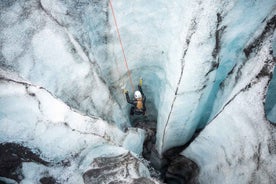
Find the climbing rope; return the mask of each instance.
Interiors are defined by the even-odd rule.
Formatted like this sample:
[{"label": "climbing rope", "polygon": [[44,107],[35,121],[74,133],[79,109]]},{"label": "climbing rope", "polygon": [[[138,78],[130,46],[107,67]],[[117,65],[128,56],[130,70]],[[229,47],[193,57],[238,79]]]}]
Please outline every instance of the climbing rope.
[{"label": "climbing rope", "polygon": [[124,60],[127,71],[130,82],[130,83],[132,87],[133,93],[134,91],[134,86],[132,80],[131,73],[128,66],[127,60],[125,54],[124,49],[121,38],[117,23],[116,18],[112,4],[111,0],[109,0],[109,4],[111,8],[114,21],[115,24],[118,37],[118,38],[120,42],[121,47],[124,58]]}]

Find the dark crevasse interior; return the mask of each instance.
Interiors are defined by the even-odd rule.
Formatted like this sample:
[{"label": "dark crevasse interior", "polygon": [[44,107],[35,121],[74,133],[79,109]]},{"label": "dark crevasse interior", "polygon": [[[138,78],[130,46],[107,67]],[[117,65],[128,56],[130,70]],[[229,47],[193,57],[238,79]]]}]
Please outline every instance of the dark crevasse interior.
[{"label": "dark crevasse interior", "polygon": [[[1,143],[0,146],[0,176],[12,179],[18,182],[20,182],[23,178],[23,176],[21,172],[22,168],[22,162],[34,162],[42,164],[46,166],[50,164],[46,161],[41,159],[39,155],[39,150],[38,153],[35,153],[30,149],[19,144],[13,143]],[[41,178],[43,181],[47,179],[45,178]],[[0,179],[0,183],[2,183],[1,181]]]},{"label": "dark crevasse interior", "polygon": [[179,154],[182,151],[196,138],[200,131],[197,131],[189,142],[182,146],[177,147],[170,149],[163,154],[161,160],[155,156],[157,154],[155,148],[154,149],[156,139],[155,134],[156,136],[156,120],[150,119],[146,116],[131,116],[130,118],[132,126],[135,127],[144,129],[146,132],[146,137],[144,142],[142,155],[146,160],[150,161],[150,165],[151,176],[156,178],[164,182],[169,184],[190,183],[197,183],[197,177],[199,173],[199,168],[196,163],[184,156]]}]

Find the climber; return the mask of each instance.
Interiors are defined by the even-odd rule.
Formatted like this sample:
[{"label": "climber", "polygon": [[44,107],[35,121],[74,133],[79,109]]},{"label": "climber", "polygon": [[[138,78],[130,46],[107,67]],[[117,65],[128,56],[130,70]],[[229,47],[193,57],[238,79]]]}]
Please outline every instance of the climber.
[{"label": "climber", "polygon": [[133,105],[130,110],[130,114],[131,116],[135,114],[136,115],[145,115],[146,109],[145,105],[146,99],[146,98],[142,90],[142,78],[140,78],[138,86],[138,91],[135,91],[134,96],[134,100],[130,100],[130,98],[127,90],[124,89],[124,92],[126,96],[126,99],[128,103]]}]

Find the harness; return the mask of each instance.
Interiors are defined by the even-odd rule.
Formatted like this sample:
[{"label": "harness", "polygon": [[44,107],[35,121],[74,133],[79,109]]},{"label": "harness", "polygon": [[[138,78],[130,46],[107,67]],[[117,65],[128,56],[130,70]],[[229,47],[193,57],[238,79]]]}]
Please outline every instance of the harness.
[{"label": "harness", "polygon": [[143,103],[142,98],[138,99],[137,100],[136,108],[139,110],[142,110],[143,108]]}]

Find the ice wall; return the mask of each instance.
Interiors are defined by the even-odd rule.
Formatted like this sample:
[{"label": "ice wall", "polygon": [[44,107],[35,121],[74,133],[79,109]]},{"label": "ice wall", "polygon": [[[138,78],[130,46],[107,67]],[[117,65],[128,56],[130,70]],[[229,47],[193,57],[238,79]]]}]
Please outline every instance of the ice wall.
[{"label": "ice wall", "polygon": [[31,1],[18,2],[14,1],[10,2],[5,1],[1,2],[1,25],[0,29],[1,55],[1,68],[7,70],[16,71],[21,77],[45,88],[72,107],[77,109],[89,115],[99,116],[111,122],[116,123],[121,129],[130,126],[115,98],[104,77],[104,70],[100,70],[98,63],[106,63],[106,46],[105,33],[107,28],[106,5],[105,1],[97,2],[99,1],[92,2],[88,1],[80,2],[70,1],[66,2],[60,1],[49,1],[45,0],[39,1],[35,0]]},{"label": "ice wall", "polygon": [[[195,161],[200,166],[199,183],[274,183],[276,178],[275,171],[276,171],[275,164],[276,159],[275,155],[276,151],[275,142],[275,127],[267,121],[265,114],[264,107],[265,98],[270,79],[275,66],[275,58],[272,54],[272,41],[273,31],[268,31],[275,26],[272,26],[268,29],[262,29],[265,32],[259,32],[259,36],[263,35],[261,44],[257,43],[259,39],[253,39],[253,44],[249,42],[249,46],[255,45],[245,62],[237,63],[233,70],[228,76],[221,86],[218,96],[224,98],[225,102],[220,110],[200,134],[182,154]],[[268,15],[268,21],[265,27],[268,28],[269,22],[275,19]]]},{"label": "ice wall", "polygon": [[[0,1],[0,50],[0,129],[1,133],[0,140],[1,150],[5,144],[29,148],[50,165],[40,164],[27,159],[26,164],[16,149],[10,158],[8,153],[4,154],[8,159],[1,157],[1,176],[8,171],[4,168],[14,167],[10,163],[12,158],[21,159],[20,168],[15,167],[11,169],[18,169],[18,182],[25,183],[38,183],[41,178],[50,176],[56,179],[58,183],[99,183],[117,180],[121,182],[134,182],[141,180],[154,183],[150,178],[148,170],[135,155],[141,155],[145,133],[142,129],[125,129],[130,126],[127,116],[117,101],[116,94],[106,78],[108,71],[101,68],[107,59],[106,48],[106,30],[108,26],[106,1],[45,1],[32,0],[28,1]],[[108,157],[111,161],[100,166],[93,165],[94,159]],[[90,175],[93,169],[98,170],[102,169],[106,174],[111,173],[110,177]],[[103,167],[107,165],[113,167],[109,170]],[[114,169],[119,172],[114,174]],[[128,173],[127,178],[124,173]]]},{"label": "ice wall", "polygon": [[[114,7],[120,32],[134,81],[141,75],[145,78],[144,87],[148,96],[157,110],[157,117],[158,123],[156,148],[160,154],[167,149],[184,144],[188,141],[196,130],[202,128],[215,116],[227,99],[231,92],[225,94],[224,98],[217,95],[222,83],[234,66],[247,60],[246,44],[258,36],[274,13],[275,1],[249,1],[245,2],[235,1],[192,1],[183,1],[165,2],[155,1],[147,2],[142,0],[129,3],[125,1],[114,1]],[[115,60],[114,73],[113,79],[116,79],[117,73],[126,72],[123,63],[123,57],[119,45],[112,16],[109,15],[111,34],[109,45],[110,60]]]},{"label": "ice wall", "polygon": [[[58,183],[90,183],[85,180],[93,181],[91,183],[100,183],[103,179],[94,174],[85,175],[85,179],[82,179],[85,173],[90,171],[90,170],[112,165],[113,167],[112,171],[114,175],[110,177],[105,177],[105,181],[121,180],[123,182],[129,182],[133,179],[137,179],[141,177],[146,177],[150,181],[149,172],[142,162],[132,155],[140,155],[142,151],[144,139],[144,131],[140,129],[131,129],[127,132],[123,132],[115,125],[110,124],[98,117],[88,117],[71,108],[55,97],[48,91],[42,87],[31,84],[30,82],[20,78],[17,74],[7,72],[0,70],[0,131],[0,146],[5,143],[11,143],[21,145],[28,148],[38,155],[44,162],[44,164],[35,162],[30,159],[24,160],[21,168],[16,168],[19,176],[22,172],[22,177],[19,179],[20,183],[38,183],[40,178],[50,176],[56,179]],[[11,161],[6,149],[5,154],[1,155],[6,158],[5,162],[1,157],[1,167],[0,172],[2,177],[3,172],[2,168],[8,168],[13,166],[21,153],[15,152],[15,159]],[[103,162],[100,166],[92,163],[97,159],[103,157],[109,157],[110,163]],[[114,174],[114,169],[121,170],[123,173],[128,171],[130,175],[124,176],[119,174]],[[129,167],[124,166],[124,162],[128,163]],[[112,172],[105,168],[106,173]],[[120,156],[128,154],[126,158]],[[111,157],[118,157],[117,161]],[[118,162],[116,165],[111,162]]]},{"label": "ice wall", "polygon": [[[162,111],[168,112],[170,110],[171,114],[164,118],[159,116],[158,122],[159,134],[157,148],[160,153],[166,149],[186,143],[190,138],[196,129],[204,126],[208,121],[209,116],[211,115],[210,119],[218,112],[221,107],[218,101],[227,99],[227,95],[221,98],[216,95],[222,81],[227,77],[227,73],[231,71],[233,67],[238,63],[246,60],[243,50],[248,42],[263,28],[266,24],[263,20],[269,21],[268,17],[272,17],[271,12],[275,6],[271,6],[275,2],[271,1],[264,4],[260,1],[245,3],[231,1],[222,3],[212,1],[208,1],[199,5],[200,12],[196,14],[195,25],[196,29],[191,37],[187,51],[184,52],[183,63],[183,75],[180,79],[178,88],[174,91],[178,94],[173,97],[175,101],[166,105],[172,104],[171,108],[163,107],[168,109]],[[248,15],[241,19],[242,14]],[[215,107],[212,105],[215,101]],[[213,114],[210,113],[213,108]],[[240,16],[237,16],[239,11]],[[246,32],[244,29],[246,26]],[[254,14],[254,16],[249,15]]]},{"label": "ice wall", "polygon": [[[197,1],[178,0],[174,1],[143,0],[131,1],[112,1],[132,78],[135,86],[141,76],[144,80],[143,88],[147,98],[148,115],[157,121],[157,134],[156,149],[160,155],[170,148],[184,144],[191,138],[195,131],[210,123],[203,134],[216,137],[206,143],[211,144],[215,142],[214,147],[220,152],[221,141],[220,136],[231,136],[240,122],[245,122],[239,134],[233,134],[236,140],[249,136],[246,140],[250,145],[260,147],[256,149],[246,148],[246,153],[263,152],[263,146],[259,146],[260,135],[245,130],[261,128],[265,138],[264,145],[270,144],[268,140],[272,134],[263,115],[263,109],[260,105],[271,76],[275,60],[271,55],[275,50],[275,35],[275,9],[276,5],[274,0],[238,1],[219,0]],[[132,91],[127,73],[108,1],[88,0],[77,1],[49,0],[31,0],[29,1],[2,1],[0,16],[0,67],[6,74],[12,71],[34,86],[38,85],[47,90],[56,98],[61,99],[70,107],[92,117],[99,117],[123,129],[130,126],[128,115],[129,106],[126,102],[121,87]],[[205,163],[208,158],[215,158],[217,155],[210,155],[202,160],[195,152],[209,149],[200,143],[194,143],[187,151],[187,155],[195,160],[203,169],[202,180],[209,175]],[[273,90],[268,92],[266,109],[269,118],[274,114]],[[130,145],[127,149],[139,151],[140,147],[130,144],[132,139],[142,140],[135,133],[124,145]],[[233,107],[251,105],[253,109],[242,109],[243,114],[229,108],[228,103]],[[237,152],[239,146],[228,147],[224,149],[227,154]],[[228,118],[233,116],[239,118],[231,125]],[[256,141],[251,141],[252,136],[256,134]],[[259,96],[255,102],[251,95]],[[257,161],[261,159],[268,162],[261,156]],[[222,126],[221,134],[217,134]],[[244,175],[252,174],[253,170]],[[232,132],[227,132],[226,126]],[[244,178],[240,181],[250,181]],[[212,168],[218,166],[213,163]],[[271,167],[267,164],[264,168]],[[228,166],[222,167],[228,170]]]},{"label": "ice wall", "polygon": [[[141,74],[145,80],[144,85],[145,91],[148,97],[153,100],[156,109],[158,113],[158,125],[157,146],[160,153],[169,146],[181,144],[192,135],[194,130],[196,129],[196,125],[191,125],[187,132],[183,133],[183,126],[178,126],[177,123],[182,124],[188,119],[187,114],[190,114],[194,106],[190,106],[192,101],[199,98],[193,91],[202,88],[201,84],[204,80],[202,75],[200,78],[201,72],[196,70],[205,68],[199,67],[201,63],[200,58],[206,56],[200,55],[193,56],[191,53],[187,53],[188,48],[196,31],[197,26],[196,17],[200,9],[198,2],[188,3],[182,1],[166,2],[153,1],[149,4],[145,1],[137,1],[130,6],[126,3],[122,2],[113,2],[115,11],[116,9],[117,18],[122,39],[126,49],[126,54],[128,58],[130,67],[133,73],[134,78],[138,78]],[[114,35],[114,43],[110,46],[115,54],[111,55],[114,59],[114,56],[122,58],[121,52],[119,47],[114,44],[119,44],[115,32]],[[193,62],[186,66],[188,72],[183,72],[184,68],[184,61],[186,54],[193,58]],[[180,86],[184,85],[182,77],[186,77],[187,82],[185,84],[187,87],[187,95],[178,95],[184,93]],[[213,48],[206,44],[206,49],[212,50]],[[199,31],[200,38],[205,36]],[[169,126],[171,122],[175,126]],[[209,31],[212,31],[210,26]],[[196,42],[194,47],[197,47]],[[177,95],[178,100],[175,100]],[[188,101],[183,98],[189,99]]]},{"label": "ice wall", "polygon": [[[227,76],[235,64],[245,60],[244,48],[247,42],[258,33],[260,27],[264,26],[267,17],[275,6],[274,0],[249,2],[221,1],[181,1],[167,2],[138,0],[134,2],[122,1],[114,1],[113,5],[130,70],[135,86],[140,76],[144,78],[144,90],[148,98],[148,115],[158,120],[157,141],[157,149],[160,154],[169,148],[186,143],[197,129],[202,127],[220,110],[225,98],[216,98],[220,84]],[[126,102],[120,88],[131,89],[112,15],[107,1],[43,1],[28,1],[24,3],[2,3],[1,24],[7,26],[1,26],[1,66],[7,69],[16,71],[24,78],[46,88],[69,105],[89,115],[96,115],[115,123],[122,128],[130,126],[127,115],[129,106]]]}]

